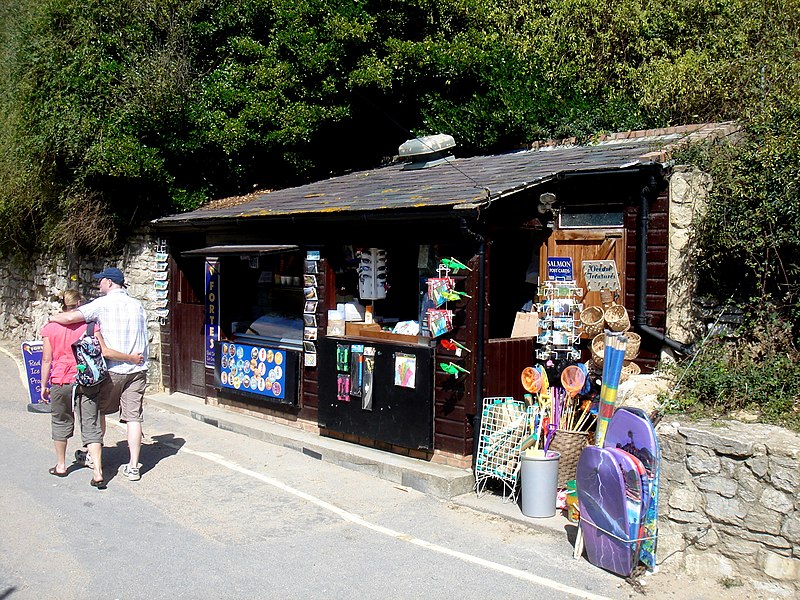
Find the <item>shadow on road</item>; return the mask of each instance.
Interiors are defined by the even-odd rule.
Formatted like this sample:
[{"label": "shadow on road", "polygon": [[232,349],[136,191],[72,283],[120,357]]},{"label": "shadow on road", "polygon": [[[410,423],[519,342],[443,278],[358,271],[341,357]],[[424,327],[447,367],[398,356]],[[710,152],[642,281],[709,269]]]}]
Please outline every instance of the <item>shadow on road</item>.
[{"label": "shadow on road", "polygon": [[[174,434],[169,433],[151,437],[152,443],[144,442],[141,447],[140,458],[141,467],[139,472],[143,475],[155,468],[161,460],[175,455],[186,442],[183,438],[175,437]],[[129,460],[129,454],[127,441],[121,439],[115,446],[104,447],[102,457],[104,478],[107,484],[115,478],[123,465],[127,464]],[[68,469],[72,469],[73,464]]]}]

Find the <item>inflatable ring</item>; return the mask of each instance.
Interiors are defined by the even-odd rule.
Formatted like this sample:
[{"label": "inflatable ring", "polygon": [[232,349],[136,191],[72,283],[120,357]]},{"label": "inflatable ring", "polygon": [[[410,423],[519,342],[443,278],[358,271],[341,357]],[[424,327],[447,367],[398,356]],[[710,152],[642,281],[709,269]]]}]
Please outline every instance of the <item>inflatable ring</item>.
[{"label": "inflatable ring", "polygon": [[532,367],[527,367],[523,369],[521,376],[522,387],[528,392],[534,394],[540,392],[542,385],[542,378],[540,373]]}]

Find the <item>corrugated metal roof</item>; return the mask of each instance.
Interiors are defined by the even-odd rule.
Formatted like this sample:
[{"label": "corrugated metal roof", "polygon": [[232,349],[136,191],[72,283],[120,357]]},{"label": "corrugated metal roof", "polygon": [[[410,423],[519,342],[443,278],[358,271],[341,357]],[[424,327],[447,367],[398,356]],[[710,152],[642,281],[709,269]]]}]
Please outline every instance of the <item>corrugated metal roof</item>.
[{"label": "corrugated metal roof", "polygon": [[483,204],[495,199],[545,182],[561,173],[588,171],[621,171],[659,163],[666,159],[665,148],[701,131],[706,133],[709,124],[658,131],[642,132],[645,137],[633,138],[616,134],[595,145],[546,147],[503,154],[453,159],[430,169],[404,170],[402,163],[371,170],[352,173],[295,187],[250,195],[240,203],[233,202],[217,208],[203,208],[190,212],[157,219],[156,224],[165,226],[191,222],[273,217],[308,214],[386,211],[434,207],[458,209]]}]

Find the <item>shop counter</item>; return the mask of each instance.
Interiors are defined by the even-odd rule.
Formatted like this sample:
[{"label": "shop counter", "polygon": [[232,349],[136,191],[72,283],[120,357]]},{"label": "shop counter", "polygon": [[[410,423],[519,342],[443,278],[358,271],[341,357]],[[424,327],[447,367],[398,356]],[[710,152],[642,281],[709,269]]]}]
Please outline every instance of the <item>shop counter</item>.
[{"label": "shop counter", "polygon": [[357,337],[327,337],[320,340],[318,352],[319,386],[319,426],[330,430],[414,449],[432,450],[434,418],[434,370],[433,349],[428,338],[415,339],[417,343],[407,340],[385,339],[364,335]]}]

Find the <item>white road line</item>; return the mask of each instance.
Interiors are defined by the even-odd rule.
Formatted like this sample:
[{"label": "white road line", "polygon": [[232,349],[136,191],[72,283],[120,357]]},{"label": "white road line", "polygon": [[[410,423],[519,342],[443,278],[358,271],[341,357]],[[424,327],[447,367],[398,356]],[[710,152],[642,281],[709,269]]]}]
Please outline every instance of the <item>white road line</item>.
[{"label": "white road line", "polygon": [[352,523],[394,539],[416,545],[438,553],[446,555],[530,582],[534,584],[587,600],[610,600],[609,598],[565,585],[550,579],[438,545],[383,526],[372,523],[355,514],[292,487],[276,479],[243,467],[212,453],[193,451],[184,445],[177,448],[179,452],[186,452],[258,480],[304,500],[336,515],[345,521]]}]

